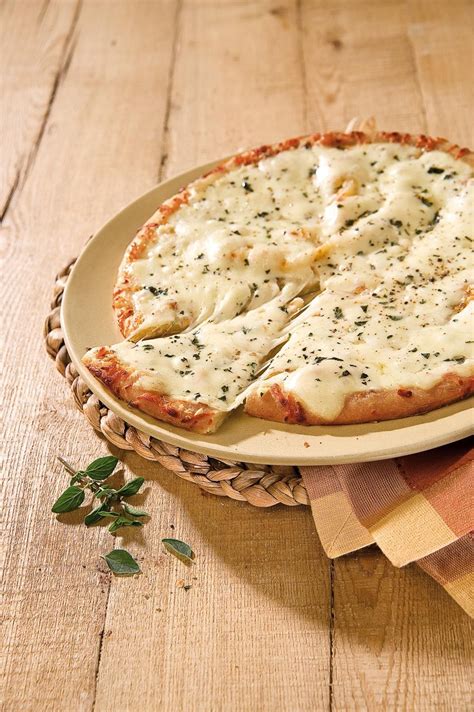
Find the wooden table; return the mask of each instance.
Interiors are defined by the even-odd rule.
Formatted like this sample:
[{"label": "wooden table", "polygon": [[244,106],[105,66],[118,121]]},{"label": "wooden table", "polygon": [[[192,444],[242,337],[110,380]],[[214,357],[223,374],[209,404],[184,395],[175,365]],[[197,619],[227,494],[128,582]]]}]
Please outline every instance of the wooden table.
[{"label": "wooden table", "polygon": [[[442,134],[461,144],[472,144],[472,2],[459,0],[224,1],[214,0],[4,0],[0,9],[3,108],[0,200],[3,244],[8,263],[3,276],[4,384],[4,591],[4,710],[47,710],[248,712],[322,710],[468,710],[469,704],[469,620],[440,587],[413,566],[397,571],[374,549],[331,562],[323,554],[307,507],[263,510],[206,495],[193,486],[128,452],[123,458],[130,471],[148,478],[146,505],[154,517],[139,536],[124,536],[125,545],[142,558],[143,575],[134,579],[110,578],[99,555],[111,549],[112,539],[105,529],[60,523],[50,512],[51,503],[67,482],[56,455],[83,465],[108,449],[73,406],[69,391],[46,357],[40,334],[55,272],[80,251],[85,239],[119,208],[164,177],[238,149],[310,131],[344,127],[349,118],[375,115],[381,128]],[[192,572],[161,551],[160,539],[171,534],[190,543],[198,556]],[[183,578],[193,585],[187,592],[176,583]]]}]

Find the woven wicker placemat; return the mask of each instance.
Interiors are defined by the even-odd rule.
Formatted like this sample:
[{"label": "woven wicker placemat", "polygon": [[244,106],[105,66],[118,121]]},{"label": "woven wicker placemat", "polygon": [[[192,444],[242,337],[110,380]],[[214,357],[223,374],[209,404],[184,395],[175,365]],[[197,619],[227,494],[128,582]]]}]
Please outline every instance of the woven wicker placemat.
[{"label": "woven wicker placemat", "polygon": [[180,477],[194,483],[209,493],[247,502],[257,507],[268,507],[280,504],[292,506],[309,504],[307,493],[297,468],[285,466],[255,465],[216,459],[164,443],[136,429],[117,416],[96,397],[81,378],[71,361],[64,342],[60,319],[60,307],[65,286],[75,259],[56,276],[50,312],[45,320],[44,337],[47,352],[54,361],[58,370],[67,381],[71,389],[75,403],[95,430],[99,432],[116,447],[125,450],[132,450],[145,459],[157,462]]}]

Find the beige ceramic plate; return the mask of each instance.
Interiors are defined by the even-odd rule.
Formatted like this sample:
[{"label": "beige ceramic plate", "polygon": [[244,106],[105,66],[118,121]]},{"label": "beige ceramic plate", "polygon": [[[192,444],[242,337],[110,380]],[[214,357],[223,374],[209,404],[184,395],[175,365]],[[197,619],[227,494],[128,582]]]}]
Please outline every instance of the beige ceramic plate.
[{"label": "beige ceramic plate", "polygon": [[88,348],[98,345],[106,345],[122,340],[111,307],[111,296],[118,268],[125,249],[139,226],[147,220],[161,202],[214,165],[215,163],[199,167],[161,184],[128,206],[102,228],[89,242],[79,258],[68,280],[62,304],[62,325],[69,354],[83,379],[100,400],[126,421],[140,430],[161,440],[188,449],[223,459],[268,464],[330,464],[375,460],[427,450],[465,437],[473,431],[472,398],[424,415],[381,423],[346,426],[298,426],[278,424],[249,417],[240,410],[231,415],[216,434],[207,436],[191,433],[160,422],[125,405],[106,390],[81,363],[81,358]]}]

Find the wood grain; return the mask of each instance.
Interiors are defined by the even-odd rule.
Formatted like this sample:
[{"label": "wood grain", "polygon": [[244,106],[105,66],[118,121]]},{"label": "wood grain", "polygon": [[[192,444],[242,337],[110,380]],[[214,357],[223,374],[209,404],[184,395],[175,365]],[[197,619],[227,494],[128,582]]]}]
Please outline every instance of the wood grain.
[{"label": "wood grain", "polygon": [[[74,410],[69,393],[44,356],[40,334],[54,272],[79,251],[86,237],[124,204],[163,177],[248,146],[314,130],[343,127],[352,116],[376,115],[381,128],[440,133],[460,143],[472,143],[472,85],[470,68],[472,5],[468,0],[334,0],[330,4],[321,0],[156,0],[92,0],[23,0],[2,3],[2,53],[8,70],[1,77],[9,113],[2,118],[1,236],[8,264],[3,277],[4,339],[3,359],[5,418],[3,423],[4,465],[2,472],[4,630],[2,643],[3,707],[7,712],[53,710],[177,711],[396,710],[469,710],[470,638],[466,616],[438,586],[414,567],[396,571],[374,548],[329,564],[321,550],[309,509],[284,508],[261,511],[233,501],[214,498],[129,452],[124,457],[129,473],[142,474],[150,481],[143,498],[154,517],[141,533],[116,538],[142,561],[143,575],[132,580],[111,579],[98,557],[113,547],[112,537],[102,529],[86,530],[73,514],[58,522],[48,509],[67,481],[55,457],[60,453],[78,465],[108,450]],[[177,536],[193,546],[197,561],[190,570],[161,550],[163,536]]]},{"label": "wood grain", "polygon": [[[146,690],[145,708],[172,710],[249,710],[257,706],[262,712],[278,709],[325,709],[329,702],[329,567],[318,543],[311,520],[306,511],[290,512],[283,508],[265,516],[233,501],[211,499],[171,480],[172,504],[158,487],[151,488],[146,506],[155,513],[141,548],[147,566],[144,575],[130,587],[124,581],[112,586],[106,624],[112,635],[104,640],[98,678],[97,705],[100,710],[126,709],[131,690]],[[165,137],[163,175],[235,150],[240,142],[248,147],[263,140],[305,131],[304,108],[295,3],[281,6],[275,16],[272,3],[199,3],[183,2],[178,18],[175,59],[170,96],[169,128]],[[198,557],[192,573],[162,553],[160,539],[173,534],[192,545]],[[136,680],[124,677],[111,686],[124,635],[134,650]],[[147,477],[153,477],[154,467],[127,455],[126,463]],[[153,626],[136,624],[140,608],[145,620],[154,620]],[[176,586],[182,577],[193,586],[188,592]],[[252,111],[263,118],[257,123],[251,120]]]},{"label": "wood grain", "polygon": [[64,77],[76,38],[75,34],[80,5],[79,0],[53,0],[49,2],[3,2],[0,7],[0,64],[2,68],[0,83],[3,109],[0,113],[1,152],[0,157],[0,215],[4,215],[14,191],[24,180],[41,139],[50,109],[60,83]]},{"label": "wood grain", "polygon": [[[3,352],[5,380],[4,392],[6,419],[2,441],[8,466],[3,489],[6,533],[4,591],[9,595],[4,607],[5,629],[4,705],[7,710],[91,710],[94,703],[96,679],[110,580],[98,555],[112,549],[113,539],[103,529],[87,530],[72,515],[59,524],[50,512],[51,503],[68,482],[55,457],[60,453],[78,465],[105,451],[105,447],[82,422],[57,375],[45,358],[39,334],[54,272],[68,257],[77,253],[89,233],[132,196],[143,191],[156,180],[156,168],[163,132],[175,4],[131,3],[117,1],[111,14],[107,3],[84,2],[77,24],[77,41],[68,72],[57,89],[32,166],[23,185],[14,194],[1,229],[9,266],[4,272],[3,308],[10,315],[3,334],[10,347]],[[151,75],[147,70],[150,65],[157,67]]]},{"label": "wood grain", "polygon": [[407,11],[405,2],[375,2],[371,0],[357,0],[349,3],[342,0],[337,0],[331,4],[332,16],[328,23],[327,5],[323,0],[302,3],[303,51],[307,66],[309,115],[326,131],[335,127],[342,130],[352,117],[364,118],[375,117],[379,129],[405,131],[414,133],[427,130],[423,105],[410,41],[407,35]]},{"label": "wood grain", "polygon": [[334,661],[332,704],[334,710],[358,711],[362,709],[375,710],[469,710],[472,690],[468,668],[472,651],[469,620],[462,610],[453,603],[439,586],[413,565],[403,569],[395,569],[374,547],[335,562],[334,591]]},{"label": "wood grain", "polygon": [[195,2],[189,0],[183,3],[179,19],[177,49],[174,68],[167,142],[165,148],[166,176],[190,167],[253,146],[271,142],[307,131],[310,127],[306,119],[306,94],[300,42],[299,5],[295,2],[221,2]]},{"label": "wood grain", "polygon": [[[469,655],[469,625],[466,618],[433,583],[410,567],[407,571],[394,569],[375,549],[333,562],[333,650],[331,704],[336,710],[383,709],[469,709],[469,680],[462,673]],[[462,144],[469,141],[470,116],[465,112],[454,122],[449,120],[448,111],[435,117],[434,107],[426,101],[426,97],[447,97],[443,85],[447,71],[441,68],[445,55],[439,46],[437,53],[435,37],[459,36],[467,50],[464,13],[447,12],[447,3],[436,4],[438,14],[432,15],[433,3],[409,3],[358,1],[350,3],[333,2],[333,24],[324,23],[327,10],[323,2],[303,2],[304,52],[306,62],[320,70],[308,86],[310,114],[320,117],[325,129],[335,120],[340,128],[350,116],[376,116],[379,128],[446,135]],[[447,70],[452,78],[451,96],[460,97],[469,81],[458,62]],[[436,632],[447,604],[450,609],[451,631]],[[448,647],[450,664],[442,671]],[[449,646],[452,632],[457,644]],[[443,23],[449,14],[448,31]]]},{"label": "wood grain", "polygon": [[474,146],[474,125],[472,119],[472,110],[474,103],[474,85],[472,78],[474,63],[474,43],[472,33],[474,22],[474,6],[473,2],[435,0],[432,4],[421,0],[409,4],[410,11],[407,32],[412,47],[416,74],[423,103],[427,126],[434,135],[450,135],[456,141],[471,148]]}]

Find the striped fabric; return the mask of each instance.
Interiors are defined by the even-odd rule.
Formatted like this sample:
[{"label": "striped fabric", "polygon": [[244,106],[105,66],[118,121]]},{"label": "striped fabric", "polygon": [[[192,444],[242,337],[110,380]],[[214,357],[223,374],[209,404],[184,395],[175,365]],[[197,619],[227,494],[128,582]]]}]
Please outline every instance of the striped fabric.
[{"label": "striped fabric", "polygon": [[360,464],[328,466],[313,466],[300,468],[310,499],[317,530],[327,555],[334,558],[375,543],[397,568],[414,561],[443,586],[470,616],[474,617],[474,450],[472,439],[467,439],[448,446],[403,458]]}]

